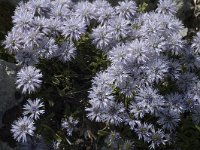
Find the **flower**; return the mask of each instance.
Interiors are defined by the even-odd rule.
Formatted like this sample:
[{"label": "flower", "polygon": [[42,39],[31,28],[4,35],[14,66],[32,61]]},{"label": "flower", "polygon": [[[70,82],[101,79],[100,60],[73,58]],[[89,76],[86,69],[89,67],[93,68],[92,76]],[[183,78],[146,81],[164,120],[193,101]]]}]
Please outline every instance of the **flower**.
[{"label": "flower", "polygon": [[141,118],[143,118],[146,113],[146,110],[142,107],[144,106],[140,106],[136,104],[138,103],[132,102],[131,103],[129,107],[130,113],[132,113],[136,119]]},{"label": "flower", "polygon": [[158,58],[151,58],[154,60],[149,60],[149,63],[146,64],[145,69],[146,71],[145,72],[147,77],[147,81],[150,83],[156,82],[157,84],[159,81],[163,81],[164,78],[168,71],[168,66],[169,62],[166,60]]},{"label": "flower", "polygon": [[70,116],[70,117],[63,120],[62,121],[61,125],[63,129],[65,129],[67,132],[68,136],[72,136],[72,132],[76,129],[76,125],[77,125],[79,121]]},{"label": "flower", "polygon": [[149,59],[147,53],[148,55],[148,51],[144,46],[144,42],[142,41],[140,41],[137,39],[133,41],[128,45],[127,50],[129,54],[127,59],[129,60],[130,58],[131,62],[139,63],[142,63],[147,61]]},{"label": "flower", "polygon": [[151,143],[149,147],[151,149],[155,149],[155,147],[160,145],[161,144],[165,144],[167,141],[167,137],[161,129],[158,129],[157,131],[153,128],[151,128],[151,133],[150,133],[148,142],[152,142]]},{"label": "flower", "polygon": [[105,108],[113,101],[114,97],[112,94],[112,89],[111,85],[113,80],[111,78],[109,73],[101,72],[93,79],[93,85],[90,91],[89,92],[90,104],[94,106],[94,107]]},{"label": "flower", "polygon": [[111,49],[108,53],[108,57],[112,62],[114,64],[118,64],[116,65],[123,63],[125,63],[127,58],[127,46],[123,44],[121,44],[123,45],[119,44],[117,45]]},{"label": "flower", "polygon": [[31,0],[26,3],[29,10],[33,11],[35,14],[43,15],[47,15],[48,12],[49,14],[50,9],[49,11],[50,4],[50,0]]},{"label": "flower", "polygon": [[6,36],[5,42],[4,40],[3,43],[5,45],[5,49],[9,49],[7,50],[11,53],[17,53],[19,50],[20,49],[22,48],[21,41],[22,43],[22,40],[20,36],[21,32],[15,28],[13,28],[11,32],[8,32],[8,34]]},{"label": "flower", "polygon": [[49,38],[44,38],[42,41],[43,44],[40,44],[40,47],[36,50],[38,51],[38,55],[42,58],[50,59],[54,57],[55,56],[56,56],[58,50],[58,46],[53,38],[47,39]]},{"label": "flower", "polygon": [[124,150],[134,150],[134,142],[130,140],[126,140],[122,146],[121,144],[121,149]]},{"label": "flower", "polygon": [[16,82],[17,86],[18,89],[22,87],[22,93],[26,93],[28,92],[29,94],[36,91],[36,89],[40,87],[42,82],[40,79],[42,77],[42,73],[41,75],[40,70],[35,68],[36,67],[30,66],[26,66],[28,67],[23,67],[17,74],[17,78]]},{"label": "flower", "polygon": [[120,133],[119,133],[115,131],[111,131],[105,140],[105,143],[111,147],[113,149],[117,149],[118,147],[118,145],[121,139]]},{"label": "flower", "polygon": [[56,139],[58,140],[53,140],[52,142],[52,146],[51,144],[53,150],[59,150],[62,140],[60,139]]},{"label": "flower", "polygon": [[139,108],[143,108],[146,113],[152,113],[152,114],[160,107],[164,104],[164,100],[162,96],[160,95],[159,95],[157,90],[152,88],[151,86],[147,86],[145,87],[139,87],[139,90],[135,97],[135,99]]},{"label": "flower", "polygon": [[122,103],[113,103],[107,107],[106,108],[103,113],[102,117],[104,122],[110,123],[111,124],[118,125],[126,119],[126,114],[125,109]]},{"label": "flower", "polygon": [[159,116],[158,124],[162,125],[164,129],[168,129],[170,131],[174,131],[178,125],[178,124],[180,120],[180,113],[175,110],[174,110],[170,108],[168,109],[163,109],[158,116]]},{"label": "flower", "polygon": [[74,42],[66,41],[62,43],[59,49],[57,54],[60,61],[61,60],[62,62],[66,62],[69,61],[73,58],[74,58],[76,53],[74,52],[76,52],[76,48],[73,43]]},{"label": "flower", "polygon": [[193,38],[192,45],[192,49],[193,47],[196,53],[199,52],[200,52],[200,32],[197,32],[196,36]]},{"label": "flower", "polygon": [[25,49],[19,51],[15,56],[16,61],[20,64],[25,65],[34,65],[38,63],[39,62],[38,57],[38,56],[34,51],[30,51],[28,46],[27,48],[23,48]]},{"label": "flower", "polygon": [[15,11],[15,15],[12,17],[13,21],[13,22],[17,28],[22,30],[23,32],[24,30],[27,31],[29,29],[33,20],[34,15],[33,11],[30,11],[22,9],[16,9]]},{"label": "flower", "polygon": [[44,107],[43,101],[42,103],[41,100],[37,98],[34,100],[28,99],[28,101],[27,99],[28,103],[24,105],[24,110],[23,114],[25,115],[29,115],[31,119],[32,118],[36,120],[37,119],[38,119],[41,114],[44,114],[45,110],[44,110],[40,108]]},{"label": "flower", "polygon": [[152,124],[143,123],[143,125],[141,122],[137,122],[137,128],[134,128],[134,130],[137,134],[139,139],[142,139],[143,137],[144,141],[148,141],[148,138],[150,134],[150,131],[153,126]]},{"label": "flower", "polygon": [[87,113],[88,120],[89,119],[93,121],[94,120],[97,122],[102,122],[103,118],[102,114],[103,112],[103,108],[100,108],[94,105],[91,106],[93,107],[87,108],[85,110]]},{"label": "flower", "polygon": [[116,13],[122,18],[128,19],[131,20],[136,13],[136,8],[137,10],[136,3],[134,1],[130,1],[127,0],[119,2],[119,4],[120,5],[116,6]]},{"label": "flower", "polygon": [[171,15],[175,15],[177,11],[177,7],[176,3],[172,0],[159,0],[158,8],[155,10],[159,13],[162,13]]},{"label": "flower", "polygon": [[117,18],[113,18],[108,21],[108,27],[107,25],[108,30],[112,35],[113,38],[117,40],[119,40],[123,38],[127,38],[125,37],[129,36],[130,30],[131,29],[129,25],[130,23],[130,22],[122,18],[116,17]]},{"label": "flower", "polygon": [[107,7],[102,7],[98,8],[97,13],[97,18],[99,19],[97,19],[101,26],[102,25],[107,25],[108,21],[114,17],[115,17],[115,12],[113,7],[105,6]]},{"label": "flower", "polygon": [[95,19],[95,13],[94,9],[95,10],[92,4],[93,3],[90,3],[86,1],[84,2],[80,2],[76,4],[78,5],[75,5],[75,16],[81,19],[82,20],[88,25],[90,24],[90,20]]},{"label": "flower", "polygon": [[96,87],[95,86],[91,88],[93,89],[90,91],[89,92],[90,103],[96,107],[103,108],[107,107],[111,102],[112,104],[112,102],[114,98],[114,96],[110,94],[112,94],[112,88],[107,86],[101,85],[100,85]]},{"label": "flower", "polygon": [[71,41],[74,40],[79,40],[82,34],[83,35],[86,31],[86,25],[84,21],[79,18],[73,17],[71,17],[71,18],[64,22],[62,28],[61,26],[62,31],[62,35],[66,37],[67,39],[68,37]]},{"label": "flower", "polygon": [[15,139],[19,142],[26,142],[27,140],[27,135],[33,136],[35,128],[34,123],[32,119],[26,116],[25,116],[21,118],[20,118],[12,124],[11,131]]},{"label": "flower", "polygon": [[102,50],[107,47],[110,43],[112,39],[112,34],[108,32],[107,28],[104,26],[98,26],[97,28],[93,29],[93,31],[91,35],[91,36],[93,40],[93,42],[92,40],[93,44],[95,44],[98,49],[102,49]]}]

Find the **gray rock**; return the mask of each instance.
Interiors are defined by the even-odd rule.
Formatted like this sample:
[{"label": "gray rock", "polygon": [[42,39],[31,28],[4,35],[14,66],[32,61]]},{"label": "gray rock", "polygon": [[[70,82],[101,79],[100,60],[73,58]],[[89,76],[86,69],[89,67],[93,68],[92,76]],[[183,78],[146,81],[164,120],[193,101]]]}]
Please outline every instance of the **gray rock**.
[{"label": "gray rock", "polygon": [[21,98],[17,100],[15,97],[16,87],[15,83],[16,71],[16,65],[12,63],[10,63],[0,59],[0,128],[2,125],[2,118],[5,111],[11,108],[17,104],[22,100]]},{"label": "gray rock", "polygon": [[9,146],[8,144],[0,141],[0,150],[17,150],[15,149],[14,149],[10,147]]}]

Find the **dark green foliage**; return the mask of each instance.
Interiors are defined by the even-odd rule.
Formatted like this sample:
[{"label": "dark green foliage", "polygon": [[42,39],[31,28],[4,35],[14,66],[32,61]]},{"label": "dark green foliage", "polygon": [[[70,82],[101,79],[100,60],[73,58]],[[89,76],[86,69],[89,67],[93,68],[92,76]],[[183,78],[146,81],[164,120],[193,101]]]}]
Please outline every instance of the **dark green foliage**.
[{"label": "dark green foliage", "polygon": [[3,1],[1,2],[0,3],[0,59],[6,60],[6,61],[10,62],[14,62],[14,60],[13,56],[9,55],[5,50],[4,48],[3,50],[2,42],[5,38],[5,36],[10,29],[11,31],[12,26],[11,19],[12,14],[13,16],[14,7],[11,3]]}]

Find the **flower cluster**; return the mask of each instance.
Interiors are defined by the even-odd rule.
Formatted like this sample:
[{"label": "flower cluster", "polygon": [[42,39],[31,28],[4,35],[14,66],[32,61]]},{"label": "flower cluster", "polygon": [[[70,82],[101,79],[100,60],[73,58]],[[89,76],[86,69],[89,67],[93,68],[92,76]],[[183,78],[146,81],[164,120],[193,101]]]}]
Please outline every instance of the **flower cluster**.
[{"label": "flower cluster", "polygon": [[34,120],[37,120],[41,114],[44,114],[45,110],[43,109],[44,105],[41,101],[41,100],[37,98],[34,100],[28,99],[27,102],[28,100],[27,104],[24,105],[24,110],[23,114],[24,116],[20,118],[12,124],[11,132],[12,132],[15,139],[19,142],[27,142],[27,135],[32,136],[34,135],[34,130],[36,129]]},{"label": "flower cluster", "polygon": [[[14,26],[7,36],[4,42],[5,48],[7,48],[11,54],[15,54],[16,61],[21,64],[29,65],[33,65],[38,63],[39,58],[52,59],[50,58],[56,57],[65,62],[71,60],[75,55],[75,49],[74,42],[81,38],[81,37],[86,31],[86,24],[85,19],[76,15],[83,14],[84,9],[81,8],[82,4],[81,4],[75,8],[73,7],[73,3],[68,0],[64,1],[56,0],[58,1],[42,0],[31,0],[26,3],[20,3],[14,12],[13,21]],[[85,7],[88,7],[86,3]]]},{"label": "flower cluster", "polygon": [[[199,32],[194,39],[191,46],[186,40],[183,40],[182,33],[184,27],[181,21],[175,17],[177,11],[176,4],[171,0],[160,0],[157,10],[142,14],[137,12],[134,2],[129,1],[121,2],[115,8],[108,6],[113,9],[113,13],[106,21],[100,22],[99,26],[93,30],[92,37],[93,41],[97,48],[102,49],[106,54],[111,63],[106,70],[100,72],[93,78],[91,90],[89,90],[89,102],[91,106],[86,108],[88,118],[97,122],[104,122],[113,125],[128,124],[133,131],[138,135],[138,138],[143,140],[150,144],[148,148],[153,149],[169,142],[173,135],[173,133],[179,125],[181,117],[184,113],[189,112],[192,116],[194,123],[199,123],[200,101],[199,96],[199,80],[193,69],[199,69]],[[125,96],[125,100],[129,99],[128,105],[124,106],[122,98],[116,94],[116,90],[121,94]],[[143,119],[150,116],[157,120],[155,124],[149,123]],[[130,7],[126,7],[129,17],[123,13],[125,5]],[[166,91],[171,85],[169,84],[173,84],[174,88],[170,91]],[[166,92],[164,92],[158,87],[162,87]]]},{"label": "flower cluster", "polygon": [[[149,144],[149,149],[155,149],[160,146],[170,144],[183,115],[190,115],[195,124],[200,124],[200,81],[197,73],[194,69],[199,69],[200,63],[200,32],[190,42],[183,38],[182,32],[184,28],[183,24],[176,16],[177,11],[176,4],[173,0],[159,0],[157,9],[149,12],[141,13],[137,7],[135,2],[126,0],[122,2],[119,2],[117,6],[111,6],[106,0],[96,0],[92,3],[87,1],[81,1],[76,4],[68,0],[31,0],[26,3],[20,3],[16,9],[13,18],[13,22],[14,26],[7,36],[4,44],[10,53],[14,54],[18,63],[25,66],[17,73],[17,88],[22,88],[22,93],[31,93],[36,91],[42,84],[42,75],[39,69],[36,69],[33,65],[40,63],[40,59],[52,59],[54,57],[63,62],[71,61],[75,58],[78,42],[83,36],[87,34],[91,40],[91,44],[104,53],[110,63],[107,69],[99,71],[92,80],[91,87],[88,92],[88,103],[85,109],[87,117],[91,121],[104,123],[108,126],[118,126],[123,125],[127,127],[141,140]],[[11,130],[14,134],[14,138],[18,141],[26,142],[26,135],[32,136],[35,129],[33,119],[38,119],[40,115],[44,113],[43,107],[44,105],[38,98],[34,101],[28,100],[28,102],[24,107],[24,115],[29,115],[29,117],[25,116],[14,123]],[[67,135],[71,137],[79,121],[69,116],[60,123],[62,128],[67,131]],[[116,143],[121,138],[119,133],[112,131],[104,142],[115,148],[119,147]],[[135,142],[128,138],[124,143],[119,146],[123,149],[133,149]]]}]

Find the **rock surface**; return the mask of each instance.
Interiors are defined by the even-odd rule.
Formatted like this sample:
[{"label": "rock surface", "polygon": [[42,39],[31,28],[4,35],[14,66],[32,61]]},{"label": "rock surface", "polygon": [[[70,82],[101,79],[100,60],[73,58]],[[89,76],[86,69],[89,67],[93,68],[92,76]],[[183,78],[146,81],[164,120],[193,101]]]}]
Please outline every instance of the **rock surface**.
[{"label": "rock surface", "polygon": [[3,115],[6,111],[7,110],[11,108],[17,104],[23,99],[19,98],[21,99],[16,99],[15,93],[16,93],[15,77],[16,75],[16,65],[12,63],[10,63],[0,59],[0,128],[2,125],[2,119]]}]

